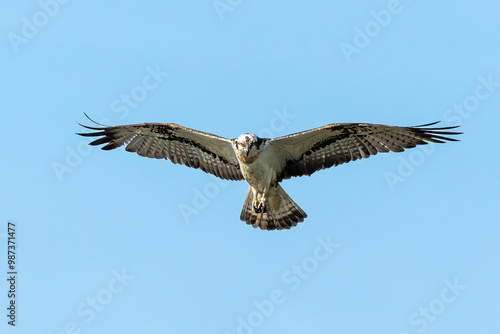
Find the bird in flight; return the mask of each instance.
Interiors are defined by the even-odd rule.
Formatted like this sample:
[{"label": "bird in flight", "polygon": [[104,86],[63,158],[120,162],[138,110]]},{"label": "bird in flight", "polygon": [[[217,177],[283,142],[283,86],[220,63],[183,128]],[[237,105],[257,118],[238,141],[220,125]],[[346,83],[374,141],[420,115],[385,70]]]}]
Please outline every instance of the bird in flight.
[{"label": "bird in flight", "polygon": [[440,127],[432,127],[439,122],[410,127],[405,127],[359,123],[346,123],[332,124],[276,138],[260,138],[254,134],[246,133],[235,139],[229,139],[170,123],[149,123],[115,126],[105,126],[88,119],[95,123],[100,127],[80,125],[95,132],[77,134],[84,136],[101,137],[89,143],[92,145],[103,145],[102,150],[110,150],[126,145],[125,150],[145,157],[169,160],[176,164],[181,164],[204,171],[225,180],[245,180],[249,186],[240,219],[248,224],[263,230],[288,229],[303,221],[307,215],[288,195],[279,184],[282,180],[298,176],[310,175],[317,171],[374,155],[380,152],[401,152],[405,149],[429,143],[441,143],[458,140],[447,136],[462,134],[451,130],[458,126]]}]

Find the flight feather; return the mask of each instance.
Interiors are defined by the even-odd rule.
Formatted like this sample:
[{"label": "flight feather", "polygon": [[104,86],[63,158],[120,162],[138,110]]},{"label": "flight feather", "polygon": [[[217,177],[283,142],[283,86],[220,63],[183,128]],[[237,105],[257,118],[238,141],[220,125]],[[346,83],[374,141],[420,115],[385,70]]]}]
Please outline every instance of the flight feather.
[{"label": "flight feather", "polygon": [[101,149],[110,150],[126,145],[125,149],[145,157],[170,160],[174,163],[200,169],[223,179],[234,180],[243,180],[238,161],[232,148],[230,140],[219,136],[195,130],[172,123],[145,123],[132,125],[95,127],[80,125],[96,132],[84,133],[78,135],[100,137],[89,144],[96,145],[106,144]]},{"label": "flight feather", "polygon": [[332,124],[310,130],[272,139],[268,142],[278,154],[286,156],[285,164],[279,174],[279,181],[296,176],[310,175],[315,172],[323,169],[375,155],[380,152],[401,152],[408,148],[412,148],[418,145],[423,145],[429,142],[438,143],[458,140],[447,136],[460,134],[460,132],[448,131],[457,127],[431,127],[439,122],[435,122],[413,127],[401,127],[375,124],[355,123]]}]

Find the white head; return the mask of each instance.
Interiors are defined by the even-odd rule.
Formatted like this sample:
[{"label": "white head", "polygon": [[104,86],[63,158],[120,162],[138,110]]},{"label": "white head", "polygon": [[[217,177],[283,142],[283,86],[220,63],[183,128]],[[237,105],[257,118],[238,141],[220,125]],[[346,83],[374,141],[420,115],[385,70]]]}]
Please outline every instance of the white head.
[{"label": "white head", "polygon": [[264,140],[260,138],[253,134],[247,133],[241,135],[233,141],[233,146],[239,158],[246,162],[250,162],[254,160],[260,154]]}]

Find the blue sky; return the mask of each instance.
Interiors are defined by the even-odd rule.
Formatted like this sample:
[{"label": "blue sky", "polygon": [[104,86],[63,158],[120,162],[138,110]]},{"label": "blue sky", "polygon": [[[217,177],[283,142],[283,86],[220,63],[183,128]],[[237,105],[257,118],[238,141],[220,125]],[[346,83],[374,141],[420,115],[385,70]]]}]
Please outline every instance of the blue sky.
[{"label": "blue sky", "polygon": [[[493,1],[436,2],[427,0],[371,1],[125,1],[121,2],[40,0],[10,3],[1,13],[0,93],[3,161],[1,169],[0,266],[0,332],[7,333],[385,333],[389,334],[495,332],[500,331],[500,249],[498,156],[495,151],[500,107],[500,3]],[[337,122],[363,122],[396,125],[416,125],[441,120],[444,126],[461,125],[461,141],[417,148],[398,154],[383,154],[282,183],[285,190],[309,214],[307,220],[289,231],[258,231],[238,220],[248,185],[243,182],[221,181],[210,175],[165,161],[141,158],[122,149],[106,152],[87,146],[88,140],[74,134],[82,130],[74,121],[90,124],[83,112],[98,121],[113,125],[149,122],[173,122],[233,139],[245,131],[265,136],[279,136]],[[16,327],[8,326],[7,222],[16,223]]]}]

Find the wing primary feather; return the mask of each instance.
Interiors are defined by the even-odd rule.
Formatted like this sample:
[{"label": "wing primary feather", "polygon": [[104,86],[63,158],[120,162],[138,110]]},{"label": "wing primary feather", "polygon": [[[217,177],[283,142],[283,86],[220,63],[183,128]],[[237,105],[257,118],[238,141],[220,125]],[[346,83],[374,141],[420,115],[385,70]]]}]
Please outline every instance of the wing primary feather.
[{"label": "wing primary feather", "polygon": [[103,127],[89,126],[78,123],[81,127],[94,131],[87,133],[77,133],[86,137],[100,137],[89,143],[92,146],[104,144],[102,150],[111,150],[125,145],[125,150],[135,152],[139,155],[151,158],[164,158],[176,164],[183,164],[189,167],[200,169],[223,179],[240,180],[244,179],[240,169],[239,164],[229,139],[170,123],[147,123],[117,126],[104,126],[92,120],[86,115],[92,122]]},{"label": "wing primary feather", "polygon": [[411,127],[403,127],[361,123],[355,123],[333,124],[277,138],[271,139],[270,143],[278,149],[287,152],[293,152],[294,149],[299,148],[286,162],[279,176],[279,180],[295,176],[310,175],[319,170],[375,155],[380,152],[400,152],[410,148],[430,143],[443,143],[447,141],[459,141],[451,136],[462,134],[462,132],[452,131],[459,126],[432,127],[440,122],[433,122]]},{"label": "wing primary feather", "polygon": [[414,126],[412,127],[414,128],[427,127],[432,126],[436,124],[440,123],[440,121],[436,121],[434,122],[433,122],[425,124]]},{"label": "wing primary feather", "polygon": [[366,142],[363,142],[359,136],[355,136],[356,144],[357,145],[362,158],[368,158],[370,155],[370,150],[365,143]]},{"label": "wing primary feather", "polygon": [[98,126],[106,127],[106,125],[104,125],[95,121],[92,119],[84,112],[84,114],[89,120],[95,124],[100,125]]}]

